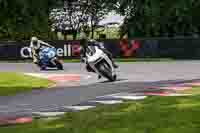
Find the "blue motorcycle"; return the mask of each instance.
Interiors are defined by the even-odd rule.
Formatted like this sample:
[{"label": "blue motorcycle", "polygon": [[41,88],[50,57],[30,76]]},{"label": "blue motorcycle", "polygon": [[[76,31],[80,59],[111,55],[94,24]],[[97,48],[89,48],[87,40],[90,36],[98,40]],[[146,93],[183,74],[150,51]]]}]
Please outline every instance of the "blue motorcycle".
[{"label": "blue motorcycle", "polygon": [[47,67],[51,68],[55,68],[55,67],[59,70],[63,70],[63,65],[59,59],[57,57],[56,53],[56,49],[54,48],[44,47],[46,48],[42,48],[39,53],[39,61],[38,65],[41,69],[42,70],[46,70]]}]

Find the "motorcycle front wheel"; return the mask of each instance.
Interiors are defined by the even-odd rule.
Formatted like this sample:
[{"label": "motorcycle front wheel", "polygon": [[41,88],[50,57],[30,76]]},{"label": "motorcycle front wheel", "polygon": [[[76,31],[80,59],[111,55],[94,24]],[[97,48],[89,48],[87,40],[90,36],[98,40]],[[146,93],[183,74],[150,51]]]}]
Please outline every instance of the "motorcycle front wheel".
[{"label": "motorcycle front wheel", "polygon": [[106,78],[110,81],[112,81],[110,82],[116,81],[117,76],[115,74],[113,77],[111,69],[110,69],[108,65],[107,67],[107,64],[103,62],[104,63],[99,64],[98,68],[100,73]]},{"label": "motorcycle front wheel", "polygon": [[46,70],[46,66],[44,64],[43,65],[41,61],[36,62],[38,63],[34,63],[38,66],[36,67],[39,67],[41,71]]},{"label": "motorcycle front wheel", "polygon": [[65,70],[63,68],[63,64],[61,63],[62,62],[57,59],[55,60],[56,66],[59,70]]}]

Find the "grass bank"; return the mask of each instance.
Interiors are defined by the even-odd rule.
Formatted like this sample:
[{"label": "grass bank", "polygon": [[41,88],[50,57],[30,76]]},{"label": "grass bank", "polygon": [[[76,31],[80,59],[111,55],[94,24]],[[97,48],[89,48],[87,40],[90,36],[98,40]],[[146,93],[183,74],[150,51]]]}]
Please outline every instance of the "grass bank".
[{"label": "grass bank", "polygon": [[10,133],[14,132],[17,133],[24,133],[22,132],[31,133],[176,133],[180,132],[187,133],[195,133],[199,132],[200,128],[200,118],[199,114],[200,110],[200,96],[180,97],[151,97],[141,101],[132,102],[128,102],[121,104],[110,106],[101,106],[87,111],[68,113],[63,117],[59,119],[50,121],[42,120],[35,120],[32,124],[24,125],[20,125],[9,127],[4,127],[0,128],[1,132]]},{"label": "grass bank", "polygon": [[53,85],[53,83],[45,79],[36,78],[34,77],[28,76],[21,74],[17,73],[5,72],[0,72],[0,94],[1,96],[6,95],[13,95],[21,92],[25,92],[30,91],[34,89],[43,89],[49,87],[51,85]]}]

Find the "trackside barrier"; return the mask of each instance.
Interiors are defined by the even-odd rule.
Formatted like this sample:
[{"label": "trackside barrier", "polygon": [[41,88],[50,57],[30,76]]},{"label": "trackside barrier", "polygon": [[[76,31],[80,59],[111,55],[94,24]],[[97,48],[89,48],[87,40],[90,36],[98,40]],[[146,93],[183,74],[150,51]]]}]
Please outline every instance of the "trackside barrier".
[{"label": "trackside barrier", "polygon": [[[167,38],[161,39],[157,38],[159,39],[140,39],[124,40],[126,39],[120,40],[104,40],[105,48],[109,50],[113,55],[114,57],[127,58],[133,57],[136,58],[164,58],[187,59],[199,59],[200,57],[200,39],[189,38],[185,39],[184,38],[176,39],[171,39]],[[0,60],[18,60],[29,59],[30,57],[29,52],[28,54],[27,49],[29,45],[29,41],[24,41],[22,42],[0,42]],[[76,40],[74,41],[48,41],[49,43],[57,48],[57,55],[65,59],[74,59],[79,58],[80,54],[80,41]]]}]

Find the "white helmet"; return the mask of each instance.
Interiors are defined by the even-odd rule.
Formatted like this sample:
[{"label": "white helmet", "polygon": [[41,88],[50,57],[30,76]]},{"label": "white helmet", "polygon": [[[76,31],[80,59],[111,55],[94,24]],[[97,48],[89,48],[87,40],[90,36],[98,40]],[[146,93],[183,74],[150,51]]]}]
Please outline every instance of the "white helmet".
[{"label": "white helmet", "polygon": [[40,43],[38,43],[38,38],[36,37],[32,37],[31,40],[32,44],[35,49],[39,49],[40,47]]}]

